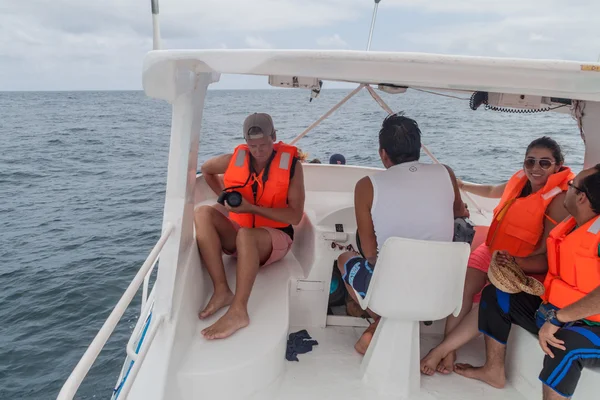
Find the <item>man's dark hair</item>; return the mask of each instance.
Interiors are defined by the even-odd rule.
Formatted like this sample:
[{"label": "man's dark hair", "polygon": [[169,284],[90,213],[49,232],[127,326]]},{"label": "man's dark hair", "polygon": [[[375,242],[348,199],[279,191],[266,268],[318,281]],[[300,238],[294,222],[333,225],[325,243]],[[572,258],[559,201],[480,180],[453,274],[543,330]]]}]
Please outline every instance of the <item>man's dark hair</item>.
[{"label": "man's dark hair", "polygon": [[549,137],[546,136],[536,139],[529,144],[526,150],[526,156],[530,151],[531,149],[536,148],[542,148],[550,150],[555,161],[557,165],[562,165],[564,162],[564,157],[560,145],[553,139]]},{"label": "man's dark hair", "polygon": [[600,214],[600,164],[596,164],[593,168],[595,170],[593,174],[589,175],[582,180],[579,184],[579,188],[586,194],[591,204],[592,209],[596,214]]},{"label": "man's dark hair", "polygon": [[421,139],[421,132],[416,121],[410,118],[404,116],[401,112],[386,117],[379,132],[379,148],[385,150],[390,159],[394,164],[398,164],[413,161],[418,161],[420,157]]}]

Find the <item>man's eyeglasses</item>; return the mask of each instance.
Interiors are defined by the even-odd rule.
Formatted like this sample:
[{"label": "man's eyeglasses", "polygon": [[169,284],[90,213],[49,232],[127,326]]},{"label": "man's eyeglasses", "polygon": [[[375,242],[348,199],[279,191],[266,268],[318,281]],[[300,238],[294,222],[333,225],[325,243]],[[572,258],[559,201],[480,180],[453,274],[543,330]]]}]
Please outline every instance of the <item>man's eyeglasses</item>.
[{"label": "man's eyeglasses", "polygon": [[541,168],[545,170],[549,169],[551,166],[555,164],[555,162],[548,159],[547,159],[526,158],[524,162],[524,166],[528,169],[533,169],[536,164],[537,162]]},{"label": "man's eyeglasses", "polygon": [[578,191],[579,192],[584,193],[589,199],[589,195],[586,189],[579,187],[575,185],[573,180],[569,180],[571,181],[568,181],[568,186]]}]

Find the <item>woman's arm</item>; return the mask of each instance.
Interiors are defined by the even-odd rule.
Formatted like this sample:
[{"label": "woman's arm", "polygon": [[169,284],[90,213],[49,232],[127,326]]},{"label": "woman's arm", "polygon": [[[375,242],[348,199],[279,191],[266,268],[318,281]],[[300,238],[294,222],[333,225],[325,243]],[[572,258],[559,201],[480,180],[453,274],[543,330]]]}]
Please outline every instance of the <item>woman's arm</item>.
[{"label": "woman's arm", "polygon": [[507,183],[499,185],[483,185],[470,183],[466,183],[459,179],[457,181],[460,189],[477,195],[482,197],[491,198],[501,198],[504,192]]},{"label": "woman's arm", "polygon": [[551,230],[559,223],[570,215],[564,206],[564,199],[566,195],[566,192],[562,192],[561,194],[557,195],[547,207],[544,218],[544,231],[537,249],[529,255],[529,257],[541,254],[546,254],[547,249],[546,248],[547,239]]}]

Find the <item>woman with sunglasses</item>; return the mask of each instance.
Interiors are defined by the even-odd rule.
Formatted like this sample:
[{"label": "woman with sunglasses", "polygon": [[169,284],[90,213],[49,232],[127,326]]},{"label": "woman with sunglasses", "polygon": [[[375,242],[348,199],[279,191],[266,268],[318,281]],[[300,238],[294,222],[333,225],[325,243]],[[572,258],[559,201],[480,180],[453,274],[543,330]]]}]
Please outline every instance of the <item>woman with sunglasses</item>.
[{"label": "woman with sunglasses", "polygon": [[421,363],[421,370],[424,374],[431,375],[436,371],[447,374],[453,370],[457,349],[478,335],[477,322],[478,313],[477,307],[472,310],[472,303],[479,303],[480,293],[487,283],[487,274],[494,250],[503,252],[498,262],[511,258],[528,274],[543,282],[547,269],[546,263],[539,257],[545,258],[546,249],[546,238],[551,230],[568,215],[563,203],[569,181],[575,176],[568,167],[563,166],[564,158],[559,143],[548,137],[542,137],[531,142],[527,148],[522,170],[517,171],[506,183],[499,185],[482,185],[465,183],[459,180],[459,186],[462,190],[484,197],[501,199],[494,211],[493,219],[485,241],[473,250],[469,259],[463,296],[463,305],[460,313],[457,317],[451,316],[447,318],[444,341],[428,353]]}]

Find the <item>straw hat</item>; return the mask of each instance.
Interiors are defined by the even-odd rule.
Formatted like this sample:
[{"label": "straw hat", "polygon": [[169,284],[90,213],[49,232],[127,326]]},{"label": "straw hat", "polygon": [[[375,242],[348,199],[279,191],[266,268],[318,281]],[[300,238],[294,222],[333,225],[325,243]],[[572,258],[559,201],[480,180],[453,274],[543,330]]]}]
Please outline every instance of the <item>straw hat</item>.
[{"label": "straw hat", "polygon": [[517,263],[511,260],[504,264],[500,265],[497,263],[496,258],[499,251],[495,251],[492,256],[492,260],[488,272],[488,277],[491,283],[497,288],[507,293],[513,294],[521,292],[529,293],[530,294],[540,296],[544,293],[545,289],[543,284],[537,280],[526,275],[518,265]]}]

